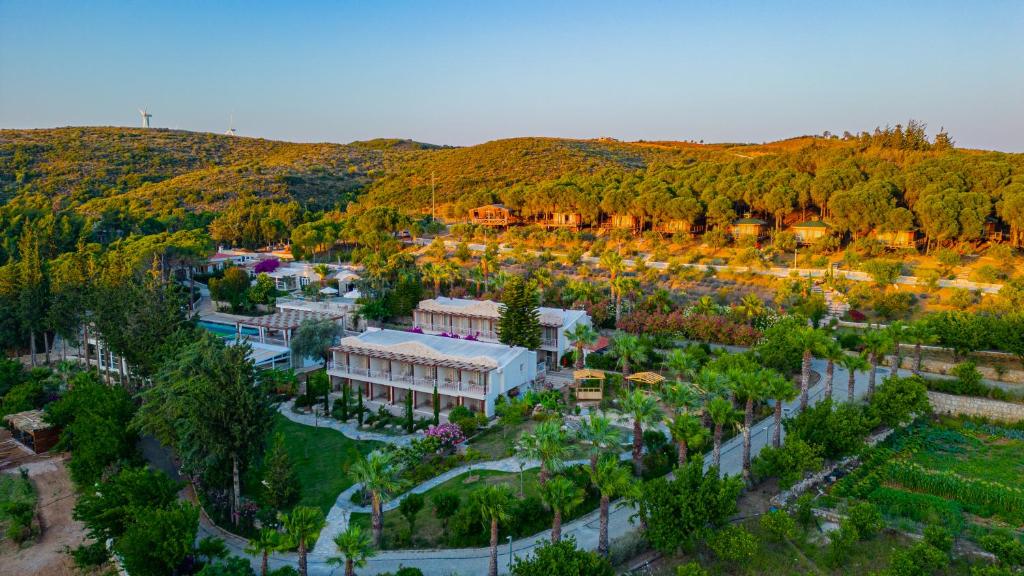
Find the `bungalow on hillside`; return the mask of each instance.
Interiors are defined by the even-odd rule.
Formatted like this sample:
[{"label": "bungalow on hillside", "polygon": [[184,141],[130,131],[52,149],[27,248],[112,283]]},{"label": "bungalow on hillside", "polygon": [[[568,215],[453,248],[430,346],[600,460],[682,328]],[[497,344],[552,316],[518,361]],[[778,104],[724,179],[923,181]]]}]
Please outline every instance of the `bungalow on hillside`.
[{"label": "bungalow on hillside", "polygon": [[659,224],[656,230],[663,233],[672,235],[681,234],[687,234],[694,236],[703,233],[705,228],[703,224],[691,222],[687,220],[677,219],[671,219],[663,222]]},{"label": "bungalow on hillside", "polygon": [[438,392],[438,410],[444,418],[456,406],[463,406],[489,417],[494,415],[495,402],[499,395],[517,396],[529,389],[537,378],[537,357],[535,352],[520,347],[395,330],[370,329],[358,335],[344,338],[332,350],[334,359],[327,368],[335,390],[344,384],[359,386],[368,406],[378,405],[400,413],[410,395],[414,411],[426,416],[433,414],[434,390]]},{"label": "bungalow on hillside", "polygon": [[[500,317],[500,303],[489,300],[478,300],[441,297],[421,301],[414,311],[414,327],[428,334],[444,334],[492,342],[498,342],[497,328]],[[544,362],[549,370],[559,370],[559,360],[572,348],[566,334],[578,324],[591,325],[591,319],[585,311],[540,307],[539,311],[542,330],[540,347],[537,351],[539,361]]]},{"label": "bungalow on hillside", "polygon": [[549,212],[542,215],[538,223],[545,227],[552,228],[558,227],[563,228],[569,228],[575,231],[579,230],[583,226],[582,214],[577,212]]},{"label": "bungalow on hillside", "polygon": [[615,230],[628,230],[634,232],[638,232],[640,228],[640,221],[638,217],[630,214],[612,214],[602,225],[603,228]]},{"label": "bungalow on hillside", "polygon": [[734,221],[730,228],[730,233],[734,238],[747,237],[753,237],[759,240],[767,237],[768,225],[766,221],[748,216]]},{"label": "bungalow on hillside", "polygon": [[819,220],[811,220],[794,224],[791,229],[795,236],[798,243],[803,244],[810,244],[829,235],[830,231],[830,227],[825,223]]},{"label": "bungalow on hillside", "polygon": [[486,226],[501,227],[505,227],[518,222],[518,218],[511,209],[502,204],[491,204],[475,208],[470,210],[470,221],[475,224]]},{"label": "bungalow on hillside", "polygon": [[895,248],[913,247],[916,243],[916,232],[912,230],[891,231],[873,230],[871,235],[874,239],[888,247]]}]

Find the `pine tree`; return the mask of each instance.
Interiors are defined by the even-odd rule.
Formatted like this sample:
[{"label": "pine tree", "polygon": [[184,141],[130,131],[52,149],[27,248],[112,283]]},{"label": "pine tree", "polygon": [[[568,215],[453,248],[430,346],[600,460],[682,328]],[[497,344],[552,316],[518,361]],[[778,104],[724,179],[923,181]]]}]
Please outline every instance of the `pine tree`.
[{"label": "pine tree", "polygon": [[283,435],[278,434],[275,438],[270,452],[267,456],[266,471],[264,475],[265,501],[274,509],[283,510],[297,502],[300,496],[300,488],[299,479],[293,468],[285,448]]},{"label": "pine tree", "polygon": [[539,298],[534,285],[519,277],[510,278],[504,289],[498,325],[499,340],[506,345],[524,347],[528,349],[535,350],[541,346],[541,330],[539,308]]}]

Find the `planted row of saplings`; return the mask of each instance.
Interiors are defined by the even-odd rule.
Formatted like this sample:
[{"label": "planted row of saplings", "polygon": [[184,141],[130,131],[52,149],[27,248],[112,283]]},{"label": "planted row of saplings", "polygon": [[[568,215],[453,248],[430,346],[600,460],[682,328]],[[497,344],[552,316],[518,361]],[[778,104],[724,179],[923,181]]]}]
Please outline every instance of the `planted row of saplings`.
[{"label": "planted row of saplings", "polygon": [[901,487],[909,490],[931,494],[959,501],[968,511],[984,516],[996,515],[1012,522],[1024,519],[1024,490],[998,483],[977,479],[966,478],[953,472],[931,470],[912,462],[896,460],[887,463],[878,469],[878,476],[881,483],[885,485]]}]

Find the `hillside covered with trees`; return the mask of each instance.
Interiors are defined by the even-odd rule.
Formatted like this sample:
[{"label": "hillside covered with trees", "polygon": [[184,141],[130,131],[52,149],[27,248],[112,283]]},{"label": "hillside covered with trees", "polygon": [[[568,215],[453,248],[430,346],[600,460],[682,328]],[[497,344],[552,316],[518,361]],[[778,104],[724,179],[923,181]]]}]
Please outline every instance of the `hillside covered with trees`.
[{"label": "hillside covered with trees", "polygon": [[118,128],[74,128],[0,131],[0,197],[1,263],[17,255],[17,241],[28,221],[44,233],[44,252],[53,255],[71,250],[79,240],[106,244],[129,235],[207,229],[217,242],[251,245],[288,241],[297,225],[327,218],[337,221],[345,210],[360,212],[376,206],[391,206],[411,215],[429,213],[433,188],[440,215],[462,219],[472,207],[499,201],[528,217],[554,210],[581,213],[584,224],[595,224],[608,215],[631,214],[648,227],[671,219],[705,223],[713,229],[749,212],[777,225],[792,222],[792,215],[823,217],[837,231],[854,240],[875,231],[917,230],[932,245],[982,240],[986,224],[1005,230],[1016,244],[1024,240],[1024,155],[956,149],[946,133],[927,138],[923,125],[915,123],[842,137],[828,134],[757,145],[518,138],[459,148],[434,146],[406,140],[381,139],[349,144],[301,144],[180,131]]}]

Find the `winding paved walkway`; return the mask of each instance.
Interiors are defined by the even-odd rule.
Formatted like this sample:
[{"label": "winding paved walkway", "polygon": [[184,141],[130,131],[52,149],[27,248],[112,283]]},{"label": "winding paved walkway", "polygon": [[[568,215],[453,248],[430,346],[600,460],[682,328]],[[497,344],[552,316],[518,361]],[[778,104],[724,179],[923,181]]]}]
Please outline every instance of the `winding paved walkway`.
[{"label": "winding paved walkway", "polygon": [[[369,575],[395,571],[402,566],[416,566],[427,576],[472,575],[485,573],[489,557],[489,548],[478,548],[419,550],[387,550],[370,559],[360,574]],[[579,548],[597,550],[599,513],[595,510],[563,526],[563,537],[574,537]],[[506,572],[510,553],[515,557],[527,555],[539,544],[549,539],[549,530],[499,546],[499,571]],[[511,458],[505,460],[468,465],[462,469],[454,469],[413,489],[414,493],[421,492],[470,469],[478,470],[495,469],[518,473],[518,460]],[[609,537],[613,542],[637,529],[630,519],[636,510],[618,500],[613,506],[609,516]],[[326,562],[335,552],[328,551],[323,534],[308,558],[309,574],[315,576],[332,576],[341,574],[341,569]],[[742,469],[742,436],[738,435],[722,445],[720,470],[722,474],[739,475]],[[351,503],[349,490],[340,496],[328,517],[330,525],[325,532],[347,523],[349,513],[367,509]],[[751,430],[752,456],[756,455],[770,443],[774,425],[770,417],[755,424]],[[243,539],[227,535],[217,527],[201,521],[200,536],[213,535],[224,538],[231,553],[246,558]],[[835,368],[833,396],[838,401],[845,400],[848,375],[840,366]],[[270,556],[270,568],[298,564],[295,553],[277,553]],[[863,397],[867,389],[868,373],[856,373],[855,378],[855,393],[857,398]],[[824,394],[823,381],[811,387],[809,397],[812,404],[818,402]],[[312,416],[305,422],[301,419],[306,415],[294,414],[289,408],[281,412],[292,420],[312,425]],[[350,426],[335,422],[339,431],[367,436]],[[784,404],[784,411],[788,416],[798,410],[798,400]],[[811,367],[822,375],[825,370],[825,361],[815,358]],[[877,371],[879,384],[889,373],[889,369],[882,367]],[[260,559],[250,556],[254,567],[258,567]],[[710,467],[710,453],[705,458],[705,468]],[[395,507],[401,498],[395,498],[388,506]],[[402,437],[386,436],[388,442]],[[628,460],[628,453],[621,456]]]}]

